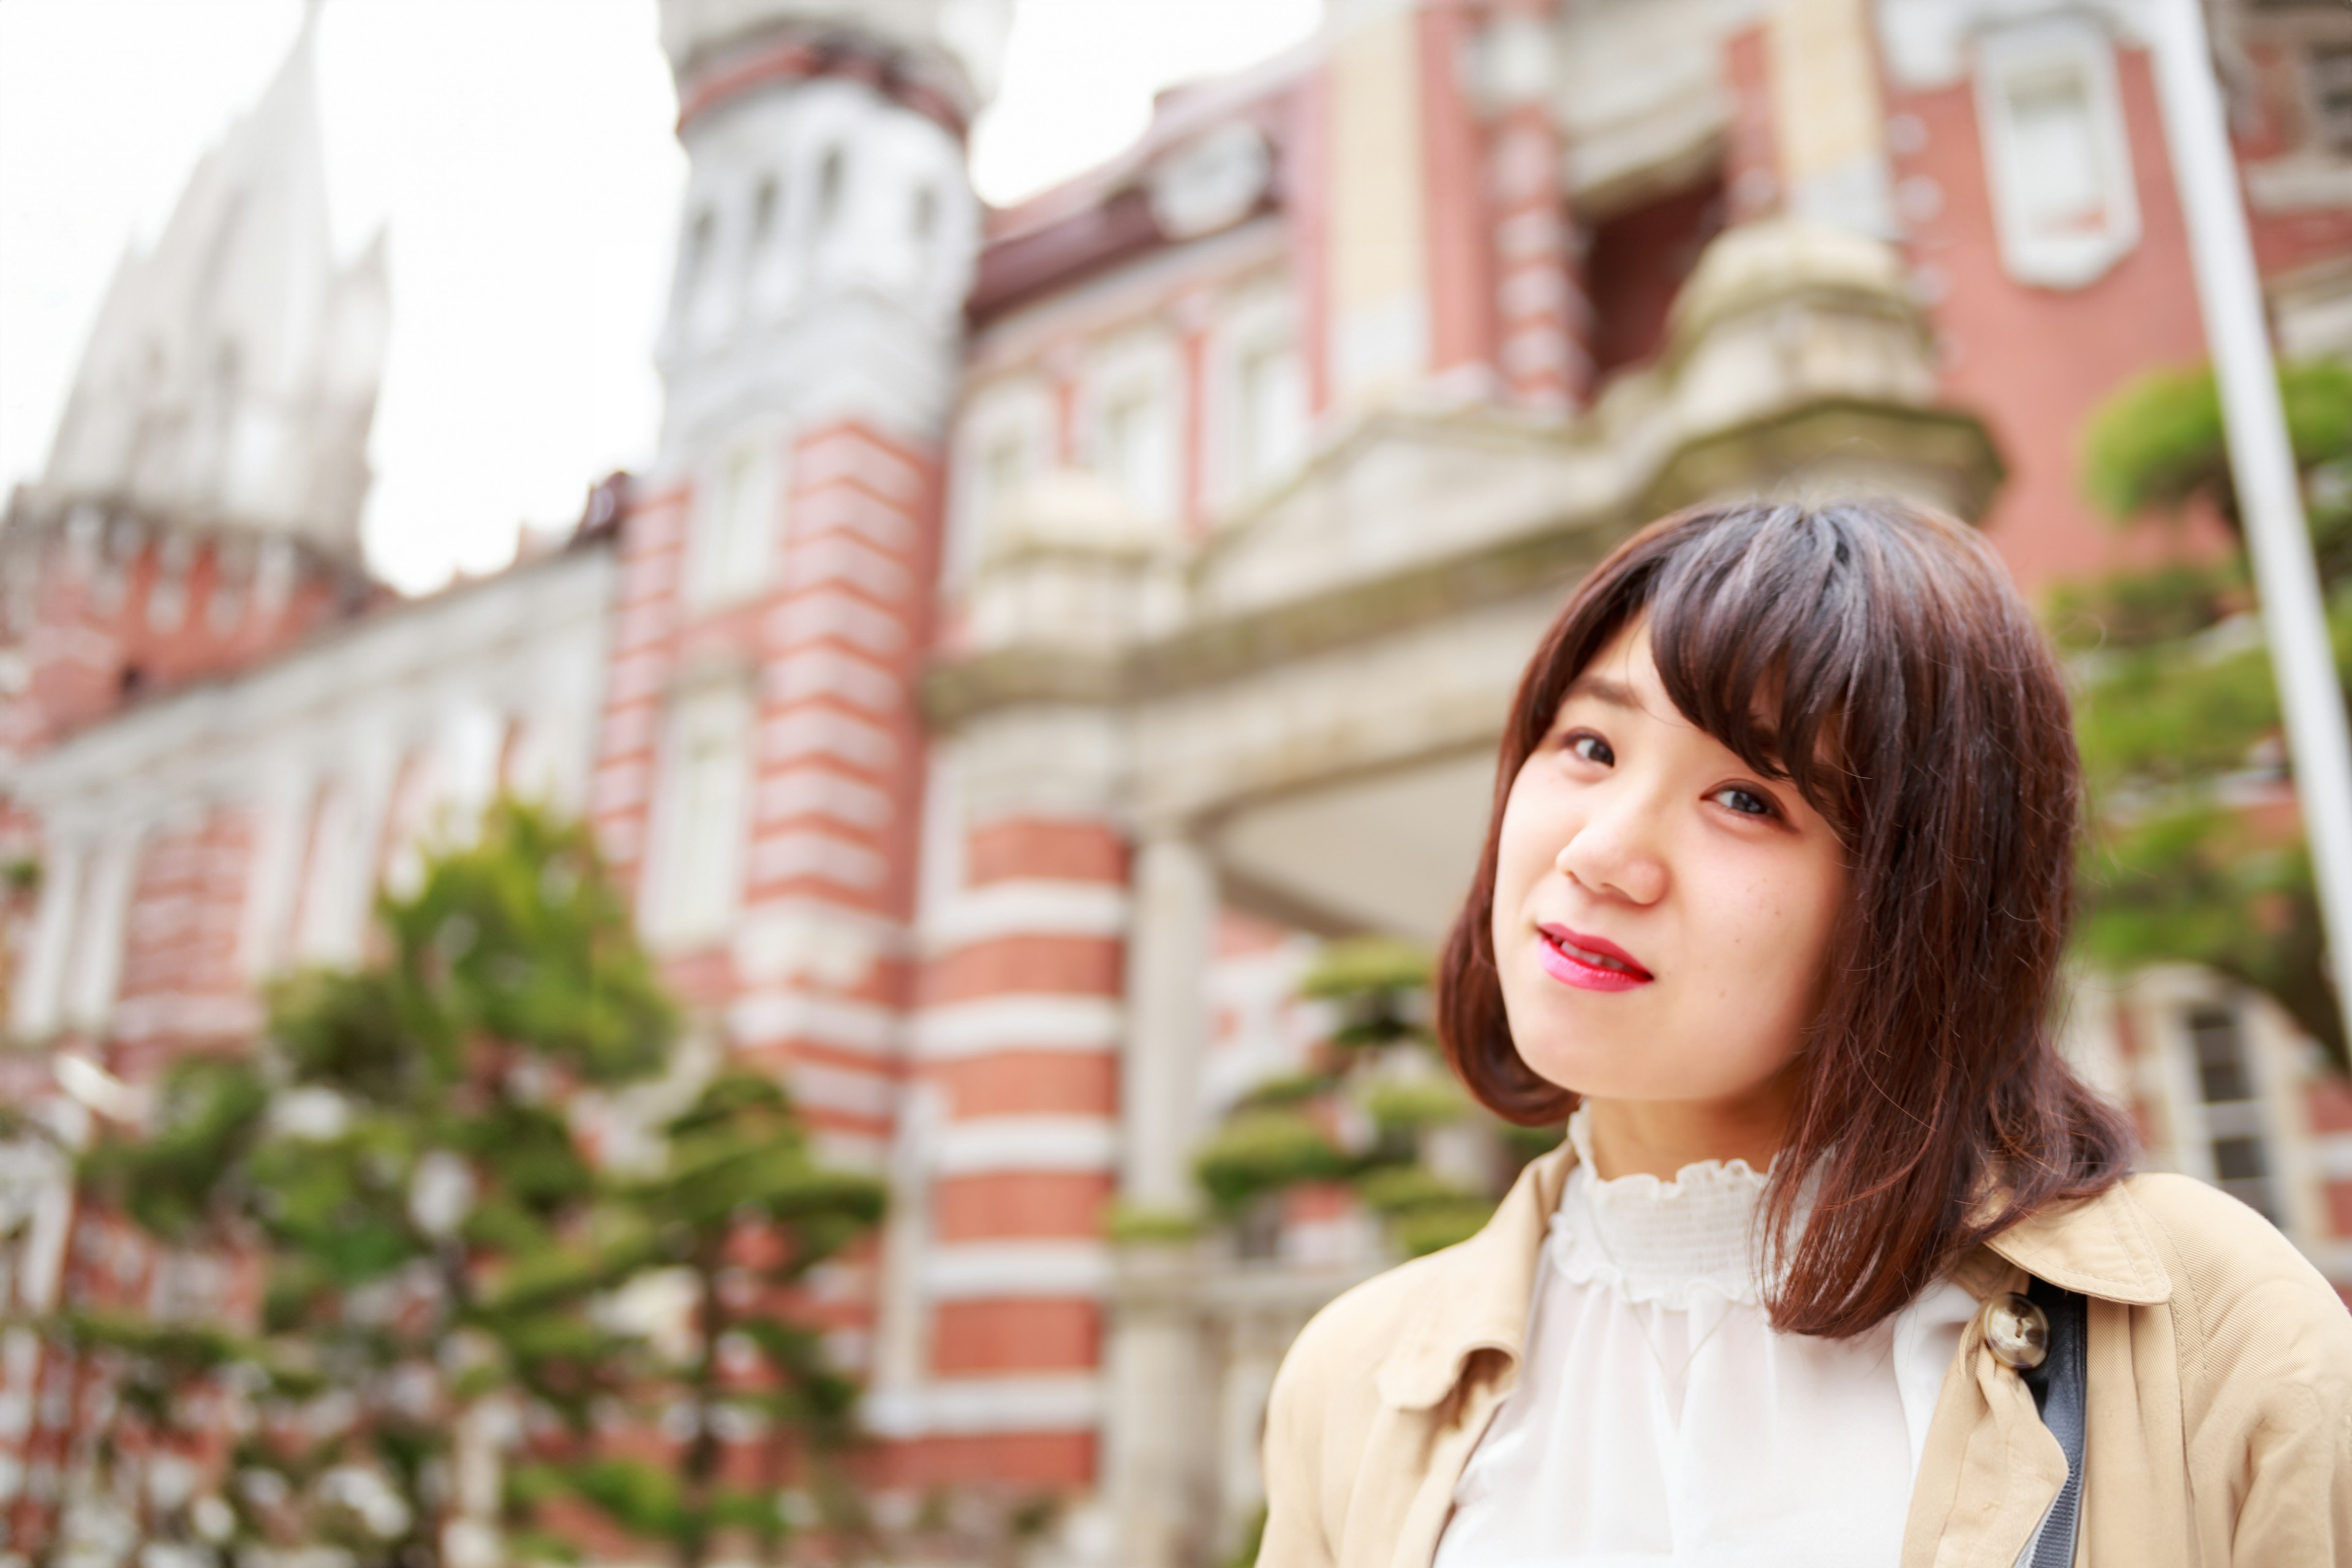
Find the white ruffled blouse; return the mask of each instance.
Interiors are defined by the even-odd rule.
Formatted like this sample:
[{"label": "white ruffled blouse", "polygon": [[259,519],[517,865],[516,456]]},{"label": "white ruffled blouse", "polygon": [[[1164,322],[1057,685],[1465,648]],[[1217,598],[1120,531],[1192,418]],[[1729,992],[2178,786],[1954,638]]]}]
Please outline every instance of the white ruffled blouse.
[{"label": "white ruffled blouse", "polygon": [[1934,1405],[1976,1300],[1948,1281],[1859,1337],[1840,1342],[1774,1332],[1760,1304],[1758,1220],[1767,1176],[1739,1161],[1687,1164],[1668,1183],[1645,1173],[1602,1181],[1593,1173],[1589,1127],[1580,1110],[1568,1124],[1578,1158],[1551,1221],[1532,1302],[1523,1365],[1458,1480],[1434,1568],[1598,1568],[1801,1563],[1826,1568],[1879,1568],[1897,1563],[1908,1500]]}]

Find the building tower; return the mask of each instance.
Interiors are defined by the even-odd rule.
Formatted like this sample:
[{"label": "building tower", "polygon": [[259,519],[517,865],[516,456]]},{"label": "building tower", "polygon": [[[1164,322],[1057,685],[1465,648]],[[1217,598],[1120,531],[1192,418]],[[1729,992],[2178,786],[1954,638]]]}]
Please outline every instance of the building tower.
[{"label": "building tower", "polygon": [[[834,1159],[878,1170],[889,1161],[908,1079],[903,1050],[919,981],[914,921],[926,763],[915,695],[930,634],[945,426],[960,384],[965,303],[982,233],[965,168],[965,132],[992,90],[1007,0],[664,0],[661,37],[678,84],[678,133],[690,162],[669,310],[656,352],[667,395],[658,458],[624,503],[610,671],[591,807],[613,863],[635,883],[643,928],[712,1044],[778,1074]],[[840,1270],[827,1303],[840,1361],[885,1383],[883,1340],[911,1347],[908,1332],[878,1328],[883,1268]]]},{"label": "building tower", "polygon": [[358,525],[371,478],[366,453],[389,325],[383,237],[341,265],[331,249],[315,67],[317,5],[263,99],[199,163],[152,250],[128,249],[106,293],[40,479],[12,497],[5,536],[5,635],[24,662],[16,698],[0,721],[0,749],[20,751],[99,717],[127,698],[248,664],[358,602],[365,588]]}]

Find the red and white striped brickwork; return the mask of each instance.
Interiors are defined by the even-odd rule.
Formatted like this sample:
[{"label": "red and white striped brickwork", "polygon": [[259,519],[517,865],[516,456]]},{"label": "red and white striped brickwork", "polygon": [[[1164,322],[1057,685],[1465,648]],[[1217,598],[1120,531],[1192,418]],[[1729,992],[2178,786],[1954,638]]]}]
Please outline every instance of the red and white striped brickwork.
[{"label": "red and white striped brickwork", "polygon": [[117,1072],[135,1081],[145,1081],[174,1055],[207,1044],[241,1046],[251,1039],[262,1018],[254,976],[245,973],[239,949],[256,847],[249,809],[215,804],[192,821],[170,826],[145,839],[139,856],[124,926],[122,968],[112,1019]]},{"label": "red and white striped brickwork", "polygon": [[1095,1478],[1108,1262],[1105,1215],[1116,1187],[1129,845],[1109,823],[1083,817],[1013,815],[966,824],[961,886],[936,931],[921,973],[916,1038],[921,1080],[939,1103],[921,1284],[927,1314],[923,1435],[909,1442],[892,1479],[907,1485],[977,1480],[1034,1489],[1086,1486]]},{"label": "red and white striped brickwork", "polygon": [[[1503,384],[1510,400],[1528,408],[1559,413],[1582,403],[1590,394],[1593,374],[1591,307],[1582,278],[1583,238],[1566,199],[1561,174],[1564,150],[1555,111],[1539,90],[1515,92],[1492,126],[1489,160],[1497,350]],[[1538,59],[1553,47],[1553,0],[1507,0],[1496,22],[1498,53],[1507,48],[1535,49]]]},{"label": "red and white striped brickwork", "polygon": [[282,541],[257,546],[121,517],[108,522],[95,506],[80,505],[60,521],[15,515],[8,525],[26,536],[5,552],[5,571],[12,576],[4,628],[25,658],[23,692],[0,706],[0,754],[25,752],[105,718],[131,699],[254,666],[344,613],[355,603],[355,577],[301,546]]},{"label": "red and white striped brickwork", "polygon": [[[795,441],[780,588],[757,618],[759,672],[751,836],[744,897],[749,944],[740,944],[731,1032],[738,1047],[786,1073],[812,1125],[877,1166],[890,1133],[898,1075],[898,1021],[908,1003],[907,931],[912,913],[924,757],[915,697],[927,636],[938,517],[937,457],[854,421],[806,431]],[[814,918],[859,933],[862,962],[774,962],[772,979],[757,947],[767,931],[782,949]]]},{"label": "red and white striped brickwork", "polygon": [[[746,838],[740,847],[740,909],[711,939],[665,952],[665,973],[691,1007],[719,1022],[728,1049],[774,1072],[790,1088],[818,1140],[835,1156],[873,1169],[881,1163],[893,1131],[910,973],[908,956],[924,751],[914,696],[927,637],[939,492],[935,455],[855,420],[804,430],[791,443],[789,491],[775,497],[777,571],[764,593],[706,612],[689,607],[681,583],[697,498],[688,485],[640,498],[623,518],[612,663],[590,799],[593,824],[617,871],[639,887],[649,869],[668,710],[681,679],[714,666],[747,673],[752,688]],[[809,1305],[853,1370],[864,1366],[875,1308],[870,1258],[858,1255],[828,1270]]]}]

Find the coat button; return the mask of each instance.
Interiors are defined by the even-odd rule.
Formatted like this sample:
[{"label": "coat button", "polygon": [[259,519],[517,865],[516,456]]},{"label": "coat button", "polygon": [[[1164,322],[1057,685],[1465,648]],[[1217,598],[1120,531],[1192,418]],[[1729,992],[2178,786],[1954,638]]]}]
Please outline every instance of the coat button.
[{"label": "coat button", "polygon": [[2021,1372],[2038,1368],[2047,1357],[2049,1342],[2049,1322],[2042,1308],[2023,1295],[2011,1292],[1997,1298],[1988,1306],[1984,1331],[1985,1342],[1994,1357],[2007,1366]]}]

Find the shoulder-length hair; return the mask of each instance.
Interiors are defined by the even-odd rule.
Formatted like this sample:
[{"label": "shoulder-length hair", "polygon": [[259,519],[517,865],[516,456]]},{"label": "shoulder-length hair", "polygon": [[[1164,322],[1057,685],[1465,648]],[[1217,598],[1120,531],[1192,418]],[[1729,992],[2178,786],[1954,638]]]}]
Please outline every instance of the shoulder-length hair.
[{"label": "shoulder-length hair", "polygon": [[[2053,656],[1994,552],[1966,525],[1888,499],[1829,503],[1705,506],[1659,520],[1622,544],[1582,582],[1543,638],[1522,677],[1503,736],[1485,850],[1438,966],[1435,1011],[1445,1052],[1472,1091],[1498,1115],[1526,1125],[1559,1121],[1577,1098],[1528,1068],[1509,1035],[1491,940],[1497,838],[1512,782],[1551,728],[1569,685],[1621,626],[1643,616],[1663,686],[1682,713],[1762,773],[1789,781],[1832,826],[1845,851],[1850,884],[1831,942],[1823,1003],[1801,1049],[1796,1105],[1764,1206],[1773,1323],[1782,1331],[1834,1337],[1860,1332],[1902,1307],[1969,1248],[2040,1208],[2095,1194],[2127,1173],[2134,1146],[2126,1121],[2074,1075],[2046,1028],[2069,921],[2081,789],[2067,699]],[[1810,1175],[1819,1181],[1799,1226],[1799,1192]]]}]

